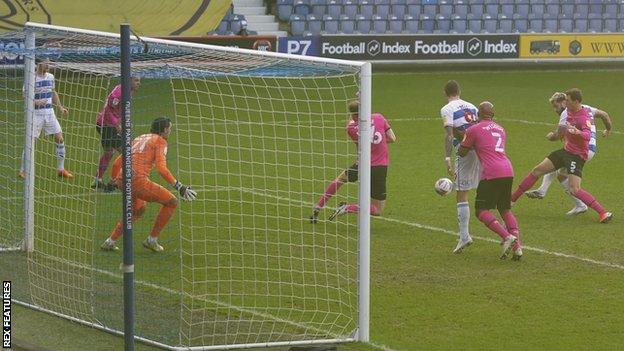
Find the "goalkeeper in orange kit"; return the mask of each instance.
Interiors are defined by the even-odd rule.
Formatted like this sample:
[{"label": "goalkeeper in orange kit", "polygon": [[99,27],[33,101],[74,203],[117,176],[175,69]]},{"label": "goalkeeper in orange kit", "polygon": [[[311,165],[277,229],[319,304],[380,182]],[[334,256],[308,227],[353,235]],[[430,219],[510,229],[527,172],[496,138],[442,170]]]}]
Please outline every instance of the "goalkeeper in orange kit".
[{"label": "goalkeeper in orange kit", "polygon": [[[177,198],[169,191],[160,185],[150,180],[149,175],[155,166],[162,177],[178,191],[184,200],[191,201],[195,199],[197,194],[188,186],[183,185],[173,177],[166,164],[167,138],[171,132],[172,124],[169,118],[159,117],[152,122],[150,133],[141,135],[133,140],[132,147],[132,205],[133,212],[132,217],[133,221],[138,220],[145,211],[147,202],[156,202],[162,205],[149,236],[143,243],[143,247],[159,253],[165,249],[158,243],[158,236],[171,217],[178,203]],[[122,234],[122,221],[119,221],[108,239],[101,245],[101,249],[109,251],[118,249],[116,241]],[[121,155],[114,162],[111,179],[115,179],[118,187],[122,189],[121,168]]]}]

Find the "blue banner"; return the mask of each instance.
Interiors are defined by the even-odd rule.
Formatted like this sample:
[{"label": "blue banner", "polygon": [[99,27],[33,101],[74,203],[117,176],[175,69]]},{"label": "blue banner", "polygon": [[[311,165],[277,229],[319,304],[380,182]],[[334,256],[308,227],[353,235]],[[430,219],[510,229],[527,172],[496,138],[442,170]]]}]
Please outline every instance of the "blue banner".
[{"label": "blue banner", "polygon": [[307,56],[319,56],[319,49],[320,37],[313,37],[280,37],[278,44],[278,51],[281,53],[295,54]]},{"label": "blue banner", "polygon": [[23,40],[19,39],[0,39],[0,65],[23,64],[24,62],[24,56],[13,52],[23,51],[25,45]]}]

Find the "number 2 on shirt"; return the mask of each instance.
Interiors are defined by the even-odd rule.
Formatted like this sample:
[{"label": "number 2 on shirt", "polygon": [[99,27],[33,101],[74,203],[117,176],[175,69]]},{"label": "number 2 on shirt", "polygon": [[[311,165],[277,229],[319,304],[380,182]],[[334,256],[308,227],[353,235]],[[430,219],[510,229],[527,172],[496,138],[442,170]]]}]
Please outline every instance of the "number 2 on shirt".
[{"label": "number 2 on shirt", "polygon": [[505,151],[503,146],[502,148],[502,143],[503,141],[502,136],[500,133],[496,132],[491,132],[491,135],[497,139],[496,145],[495,147],[495,151],[498,152],[504,153]]}]

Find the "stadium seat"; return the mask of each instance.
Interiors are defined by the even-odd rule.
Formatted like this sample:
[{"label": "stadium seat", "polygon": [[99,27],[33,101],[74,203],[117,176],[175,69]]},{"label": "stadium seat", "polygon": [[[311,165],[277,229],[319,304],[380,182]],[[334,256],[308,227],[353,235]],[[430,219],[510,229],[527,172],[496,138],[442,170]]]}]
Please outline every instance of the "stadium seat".
[{"label": "stadium seat", "polygon": [[[230,32],[234,33],[238,33],[240,30],[242,25],[242,21],[246,20],[244,15],[232,15],[231,19],[230,20]],[[304,21],[304,25],[305,27],[305,23]]]},{"label": "stadium seat", "polygon": [[438,14],[442,15],[448,18],[453,14],[453,6],[451,2],[444,1],[440,1],[438,4]]},{"label": "stadium seat", "polygon": [[533,14],[529,14],[529,25],[528,32],[532,32],[537,33],[543,32],[544,28],[544,22],[542,16],[544,15],[540,14],[535,14],[531,13]]},{"label": "stadium seat", "polygon": [[333,17],[338,18],[339,18],[342,12],[342,1],[340,0],[330,0],[327,5],[327,14]]},{"label": "stadium seat", "polygon": [[423,4],[423,14],[433,18],[437,13],[437,5],[435,4]]},{"label": "stadium seat", "polygon": [[499,1],[500,7],[500,14],[504,14],[506,16],[510,18],[515,14],[515,1],[513,0],[501,0]]},{"label": "stadium seat", "polygon": [[615,16],[611,16],[607,14],[603,14],[603,20],[602,27],[604,32],[616,32],[618,31],[617,24],[618,22]]},{"label": "stadium seat", "polygon": [[407,13],[413,16],[419,17],[422,12],[422,5],[420,4],[412,4],[408,3],[407,6]]},{"label": "stadium seat", "polygon": [[341,15],[340,18],[340,31],[345,34],[353,34],[355,31],[355,21],[350,17],[345,15]]},{"label": "stadium seat", "polygon": [[229,34],[229,23],[230,23],[228,16],[225,16],[214,31],[214,34],[222,35],[226,35]]},{"label": "stadium seat", "polygon": [[549,1],[546,5],[545,12],[553,16],[558,16],[561,11],[559,3],[553,3],[553,1]]},{"label": "stadium seat", "polygon": [[467,16],[468,20],[468,30],[473,33],[480,33],[482,29],[482,21],[480,17],[475,17],[474,15],[470,14]]},{"label": "stadium seat", "polygon": [[614,0],[605,0],[603,1],[604,7],[603,14],[608,13],[606,14],[611,14],[616,15],[619,13],[618,10],[618,2],[620,1]]},{"label": "stadium seat", "polygon": [[293,1],[291,0],[278,0],[277,3],[277,7],[278,17],[281,21],[285,21],[289,20],[290,16],[293,12]]},{"label": "stadium seat", "polygon": [[337,18],[328,15],[324,15],[323,18],[324,28],[324,32],[328,34],[337,34],[339,31],[339,23]]},{"label": "stadium seat", "polygon": [[365,17],[366,16],[358,15],[355,20],[356,24],[356,31],[362,34],[369,34],[371,31],[372,24],[370,19]]},{"label": "stadium seat", "polygon": [[558,31],[558,18],[545,13],[543,17],[544,23],[544,30],[545,32],[554,33]]},{"label": "stadium seat", "polygon": [[522,16],[522,18],[528,18],[528,16],[530,12],[530,7],[529,0],[515,0],[515,14],[518,14]]},{"label": "stadium seat", "polygon": [[367,0],[360,0],[359,3],[359,14],[367,18],[368,19],[372,19],[374,12],[374,6],[372,2],[372,0],[371,1]]},{"label": "stadium seat", "polygon": [[320,35],[320,34],[322,30],[322,23],[321,18],[319,18],[313,14],[310,14],[306,16],[307,27],[307,31],[311,33],[313,35]]},{"label": "stadium seat", "polygon": [[427,15],[423,14],[421,14],[419,20],[420,18],[420,25],[419,32],[422,33],[433,33],[435,25],[435,22],[433,18]]},{"label": "stadium seat", "polygon": [[467,22],[464,16],[457,15],[453,15],[455,16],[452,16],[452,27],[451,31],[457,33],[465,33],[467,30]]},{"label": "stadium seat", "polygon": [[513,17],[513,23],[514,31],[517,32],[521,33],[525,33],[528,31],[529,25],[528,21],[525,17],[520,14],[514,14]]},{"label": "stadium seat", "polygon": [[394,34],[399,34],[403,32],[403,20],[399,17],[395,15],[389,15],[388,20],[389,18],[389,31]]},{"label": "stadium seat", "polygon": [[294,14],[290,16],[291,32],[293,36],[301,36],[305,32],[306,26],[305,28],[306,23],[304,17]]},{"label": "stadium seat", "polygon": [[589,0],[589,13],[602,14],[603,12],[603,3],[602,5],[603,0]]},{"label": "stadium seat", "polygon": [[373,23],[373,32],[376,34],[384,34],[387,32],[388,22],[386,19],[378,15],[373,15],[372,21]]},{"label": "stadium seat", "polygon": [[406,31],[413,34],[418,32],[419,28],[419,22],[417,17],[407,14],[404,18]]},{"label": "stadium seat", "polygon": [[530,5],[530,9],[531,13],[541,14],[545,13],[545,5],[544,0],[531,0],[529,1]]},{"label": "stadium seat", "polygon": [[296,0],[294,3],[294,14],[301,15],[299,16],[304,16],[310,14],[311,14],[311,7],[307,1],[303,0]]},{"label": "stadium seat", "polygon": [[565,14],[569,16],[573,16],[575,12],[575,7],[574,0],[562,0],[560,5],[561,13]]},{"label": "stadium seat", "polygon": [[436,16],[435,21],[435,29],[441,33],[446,33],[450,32],[451,28],[451,21],[449,17],[440,14]]},{"label": "stadium seat", "polygon": [[[573,32],[588,32],[589,28],[588,17],[586,14],[575,14],[573,17],[573,21],[574,23],[573,28]],[[600,29],[598,31],[599,33],[602,29],[602,15],[600,14],[593,14],[594,16],[598,16],[599,21],[600,25]],[[596,32],[596,29],[592,31]]]},{"label": "stadium seat", "polygon": [[358,6],[357,2],[354,1],[356,0],[347,0],[343,2],[342,11],[342,13],[349,17],[354,18],[357,16],[358,12]]},{"label": "stadium seat", "polygon": [[497,26],[498,22],[496,18],[493,17],[488,14],[484,14],[482,18],[483,22],[483,27],[482,32],[487,33],[495,33],[497,30]]},{"label": "stadium seat", "polygon": [[588,0],[574,0],[575,6],[575,13],[589,13],[589,7]]},{"label": "stadium seat", "polygon": [[383,1],[387,1],[387,3],[384,3],[375,5],[375,14],[376,14],[382,17],[387,18],[390,13],[390,5],[388,0],[381,0]]},{"label": "stadium seat", "polygon": [[[403,18],[406,13],[406,5],[404,4],[398,3],[392,3],[391,6],[391,13],[396,16],[400,18]],[[394,0],[393,0],[393,2],[396,1]]]},{"label": "stadium seat", "polygon": [[498,28],[497,32],[502,33],[512,33],[513,23],[512,19],[504,14],[499,14],[497,18],[498,20]]},{"label": "stadium seat", "polygon": [[484,13],[483,1],[481,0],[470,0],[469,2],[470,10],[470,14],[471,14],[476,18],[481,17]]},{"label": "stadium seat", "polygon": [[312,9],[312,14],[322,19],[323,15],[327,14],[327,4],[326,0],[310,0],[310,4]]},{"label": "stadium seat", "polygon": [[499,11],[499,6],[497,2],[493,2],[495,3],[486,3],[485,8],[485,14],[487,14],[494,18],[498,15]]},{"label": "stadium seat", "polygon": [[558,17],[558,31],[561,32],[569,33],[573,32],[574,22],[572,18],[564,14],[560,14]]},{"label": "stadium seat", "polygon": [[453,14],[464,17],[469,13],[469,9],[468,5],[465,1],[461,0],[455,0],[453,6]]},{"label": "stadium seat", "polygon": [[619,14],[617,20],[617,25],[618,23],[617,30],[619,32],[624,32],[624,14]]}]

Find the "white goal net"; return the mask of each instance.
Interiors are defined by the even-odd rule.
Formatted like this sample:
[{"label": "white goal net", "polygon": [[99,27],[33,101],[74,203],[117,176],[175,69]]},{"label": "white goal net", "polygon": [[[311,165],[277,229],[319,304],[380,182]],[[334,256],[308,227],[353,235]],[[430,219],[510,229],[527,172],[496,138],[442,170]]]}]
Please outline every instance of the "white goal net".
[{"label": "white goal net", "polygon": [[[370,68],[368,64],[316,59],[143,38],[140,42],[135,37],[131,44],[132,74],[141,78],[141,85],[132,95],[132,136],[149,133],[151,120],[162,115],[171,119],[174,127],[168,141],[167,165],[176,178],[199,193],[195,202],[180,202],[158,239],[165,251],[156,254],[140,246],[150,231],[161,204],[148,202],[146,213],[134,225],[136,317],[136,335],[147,342],[174,349],[199,349],[304,344],[368,339],[368,213],[339,216],[334,222],[327,219],[341,201],[367,206],[367,174],[362,175],[364,191],[355,183],[345,184],[320,213],[316,224],[309,223],[313,208],[329,183],[344,169],[358,161],[369,162],[368,150],[359,150],[347,136],[348,102],[361,95],[361,120],[368,120],[370,112]],[[111,90],[119,83],[119,35],[43,25],[29,24],[23,32],[0,35],[0,41],[21,43],[4,49],[4,54],[45,60],[55,79],[55,89],[68,114],[53,106],[63,134],[64,167],[74,178],[59,177],[59,141],[44,129],[39,138],[28,139],[24,116],[28,112],[23,96],[37,98],[34,67],[20,61],[0,66],[0,112],[6,116],[0,123],[1,151],[0,220],[11,225],[0,228],[0,265],[9,268],[1,274],[15,281],[15,294],[22,303],[112,331],[123,331],[121,253],[99,250],[122,215],[122,192],[92,188],[103,149],[94,123]],[[24,148],[26,157],[25,180],[17,177]],[[155,171],[150,178],[178,195]],[[26,41],[34,35],[34,49]],[[103,180],[109,180],[110,166]]]}]

